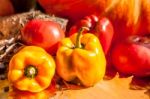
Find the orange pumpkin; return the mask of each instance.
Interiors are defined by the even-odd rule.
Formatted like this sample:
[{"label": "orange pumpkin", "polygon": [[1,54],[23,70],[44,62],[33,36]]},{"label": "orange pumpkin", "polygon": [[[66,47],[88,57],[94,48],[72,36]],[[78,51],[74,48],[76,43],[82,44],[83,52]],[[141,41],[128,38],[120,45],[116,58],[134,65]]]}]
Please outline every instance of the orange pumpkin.
[{"label": "orange pumpkin", "polygon": [[69,19],[69,22],[73,23],[77,21],[85,16],[86,16],[93,13],[98,12],[104,11],[103,10],[104,7],[102,7],[104,4],[105,0],[38,0],[38,1],[43,8],[44,8],[46,12],[50,14],[54,14],[59,16],[64,17]]}]

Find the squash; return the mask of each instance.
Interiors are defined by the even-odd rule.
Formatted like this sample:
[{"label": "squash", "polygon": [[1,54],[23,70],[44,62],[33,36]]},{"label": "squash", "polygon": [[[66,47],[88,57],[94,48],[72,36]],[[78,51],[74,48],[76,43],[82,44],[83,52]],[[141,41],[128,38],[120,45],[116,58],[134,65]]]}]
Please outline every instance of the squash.
[{"label": "squash", "polygon": [[70,20],[68,21],[72,23],[72,24],[74,23],[85,16],[92,14],[92,13],[101,12],[105,9],[103,9],[104,7],[103,8],[105,1],[106,0],[38,0],[39,4],[44,8],[46,12],[50,14],[54,14],[61,17],[67,18]]}]

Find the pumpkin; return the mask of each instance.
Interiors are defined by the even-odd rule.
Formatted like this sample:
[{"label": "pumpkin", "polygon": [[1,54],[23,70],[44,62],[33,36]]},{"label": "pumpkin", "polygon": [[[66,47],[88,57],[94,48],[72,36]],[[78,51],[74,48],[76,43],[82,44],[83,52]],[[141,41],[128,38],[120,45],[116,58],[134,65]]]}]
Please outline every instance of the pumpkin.
[{"label": "pumpkin", "polygon": [[61,17],[68,18],[69,20],[69,22],[74,23],[85,16],[98,12],[102,12],[104,7],[105,0],[38,0],[39,4],[44,8],[46,12],[50,14],[54,14]]},{"label": "pumpkin", "polygon": [[109,17],[113,24],[114,25],[115,35],[114,37],[115,41],[119,41],[122,40],[122,39],[134,34],[138,34],[142,35],[145,34],[150,33],[150,0],[58,0],[38,0],[41,5],[45,10],[47,13],[51,14],[55,14],[62,17],[69,18],[69,22],[70,21],[73,23],[85,16],[90,14],[92,13],[96,13],[100,15],[105,15]]}]

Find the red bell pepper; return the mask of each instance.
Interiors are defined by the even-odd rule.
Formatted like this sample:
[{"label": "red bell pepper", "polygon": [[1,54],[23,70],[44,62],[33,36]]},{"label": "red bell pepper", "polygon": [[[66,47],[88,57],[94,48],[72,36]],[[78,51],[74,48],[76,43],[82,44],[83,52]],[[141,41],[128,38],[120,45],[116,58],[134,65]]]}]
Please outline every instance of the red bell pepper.
[{"label": "red bell pepper", "polygon": [[[108,18],[104,17],[100,17],[96,15],[92,14],[93,15],[87,16],[85,17],[78,22],[73,26],[71,27],[69,32],[69,36],[77,32],[80,28],[84,26],[84,27],[88,27],[89,29],[88,33],[89,32],[95,34],[99,39],[105,54],[106,55],[110,47],[114,33],[114,32],[112,24]],[[87,33],[87,31],[84,31],[84,33]]]}]

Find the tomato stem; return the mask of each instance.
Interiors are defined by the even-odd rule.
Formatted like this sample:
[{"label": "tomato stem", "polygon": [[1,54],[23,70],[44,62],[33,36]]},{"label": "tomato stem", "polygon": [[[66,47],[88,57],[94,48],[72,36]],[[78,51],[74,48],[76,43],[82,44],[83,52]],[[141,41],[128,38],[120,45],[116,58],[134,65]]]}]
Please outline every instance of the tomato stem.
[{"label": "tomato stem", "polygon": [[81,41],[81,37],[84,30],[89,30],[89,28],[87,27],[81,27],[78,32],[76,39],[76,43],[75,48],[82,48]]},{"label": "tomato stem", "polygon": [[25,69],[24,71],[24,75],[29,78],[33,78],[37,75],[38,71],[36,67],[32,65],[28,65]]}]

